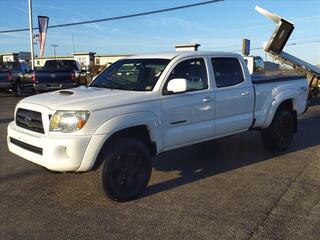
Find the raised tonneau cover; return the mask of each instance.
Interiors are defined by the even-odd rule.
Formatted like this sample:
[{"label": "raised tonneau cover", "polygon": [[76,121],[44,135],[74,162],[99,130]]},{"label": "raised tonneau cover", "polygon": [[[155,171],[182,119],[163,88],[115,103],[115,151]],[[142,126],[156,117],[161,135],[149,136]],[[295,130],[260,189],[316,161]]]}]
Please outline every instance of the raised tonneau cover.
[{"label": "raised tonneau cover", "polygon": [[256,6],[255,9],[260,13],[271,20],[276,23],[276,27],[264,50],[270,54],[275,58],[293,67],[293,68],[297,68],[301,71],[305,73],[309,73],[317,75],[320,79],[320,68],[307,62],[300,59],[285,52],[283,50],[287,42],[293,31],[294,27],[293,23],[283,18],[260,7]]},{"label": "raised tonneau cover", "polygon": [[[282,17],[257,6],[256,5],[256,10],[263,15],[271,20],[276,24],[276,28],[268,42],[264,48],[264,50],[276,59],[283,63],[287,64],[291,66],[296,70],[305,74],[308,81],[309,89],[309,96],[313,98],[314,97],[320,97],[320,67],[313,65],[290,54],[283,51],[284,48],[288,40],[294,29],[294,25],[289,21],[283,18]],[[282,81],[281,79],[277,81]]]}]

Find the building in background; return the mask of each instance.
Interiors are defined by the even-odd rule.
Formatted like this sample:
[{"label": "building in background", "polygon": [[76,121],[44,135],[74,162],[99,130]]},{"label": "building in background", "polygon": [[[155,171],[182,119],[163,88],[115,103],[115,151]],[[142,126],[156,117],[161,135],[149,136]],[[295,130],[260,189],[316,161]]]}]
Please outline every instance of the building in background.
[{"label": "building in background", "polygon": [[95,66],[95,52],[82,52],[78,53],[73,53],[73,59],[79,62],[83,70],[88,70]]},{"label": "building in background", "polygon": [[79,62],[82,68],[86,70],[91,68],[95,66],[99,68],[105,66],[107,66],[118,60],[123,57],[130,56],[130,55],[121,54],[117,55],[97,55],[93,52],[83,52],[81,53],[74,53],[73,56],[67,56],[47,57],[39,57],[35,58],[35,66],[38,67],[43,67],[45,63],[45,61],[50,59],[50,60],[54,59],[61,60],[75,60]]},{"label": "building in background", "polygon": [[0,54],[2,57],[2,61],[5,62],[9,62],[18,61],[19,59],[19,54],[17,53],[2,53]]},{"label": "building in background", "polygon": [[198,51],[198,48],[202,45],[197,43],[192,43],[190,44],[184,44],[174,45],[176,51]]},{"label": "building in background", "polygon": [[31,53],[29,52],[21,52],[17,53],[0,53],[0,60],[4,62],[20,61],[21,62],[29,62],[31,59]]},{"label": "building in background", "polygon": [[18,57],[20,61],[29,62],[31,61],[31,52],[19,52],[19,57]]}]

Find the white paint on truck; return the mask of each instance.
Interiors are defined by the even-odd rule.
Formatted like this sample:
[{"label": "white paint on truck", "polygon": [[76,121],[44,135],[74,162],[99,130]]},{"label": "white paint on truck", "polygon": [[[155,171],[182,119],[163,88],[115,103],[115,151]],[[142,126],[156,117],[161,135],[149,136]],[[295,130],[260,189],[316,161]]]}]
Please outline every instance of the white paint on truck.
[{"label": "white paint on truck", "polygon": [[[28,109],[41,113],[44,133],[39,133],[17,126],[15,120],[8,125],[8,146],[10,151],[28,160],[55,171],[88,171],[93,165],[102,145],[111,135],[120,130],[134,126],[147,125],[152,140],[156,143],[157,153],[211,139],[246,131],[250,128],[255,117],[254,128],[266,128],[271,122],[278,106],[285,100],[292,99],[298,115],[304,112],[307,102],[307,80],[288,81],[253,85],[248,71],[241,55],[230,53],[204,52],[175,52],[173,53],[134,56],[130,59],[139,59],[158,58],[171,60],[164,70],[152,91],[135,91],[115,90],[92,87],[87,88],[83,87],[71,89],[72,95],[62,94],[58,91],[28,97],[20,101],[15,109]],[[175,94],[163,95],[166,80],[173,69],[180,63],[195,58],[204,60],[208,82],[208,88],[200,90]],[[59,110],[85,110],[90,112],[90,116],[86,124],[81,130],[70,133],[49,132],[49,117]],[[229,58],[239,62],[242,70],[243,82],[232,86],[217,87],[211,60],[216,58]],[[11,142],[10,137],[44,150],[42,155],[37,154]],[[178,121],[185,121],[180,124],[171,124]]]}]

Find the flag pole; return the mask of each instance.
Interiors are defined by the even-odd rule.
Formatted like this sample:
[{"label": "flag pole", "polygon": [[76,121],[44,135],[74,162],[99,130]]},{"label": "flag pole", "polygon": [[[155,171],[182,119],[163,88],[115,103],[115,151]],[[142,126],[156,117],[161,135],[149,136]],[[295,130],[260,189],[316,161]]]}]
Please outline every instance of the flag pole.
[{"label": "flag pole", "polygon": [[32,15],[32,0],[28,0],[29,12],[29,32],[31,53],[31,69],[34,70],[34,53],[33,36],[33,32]]}]

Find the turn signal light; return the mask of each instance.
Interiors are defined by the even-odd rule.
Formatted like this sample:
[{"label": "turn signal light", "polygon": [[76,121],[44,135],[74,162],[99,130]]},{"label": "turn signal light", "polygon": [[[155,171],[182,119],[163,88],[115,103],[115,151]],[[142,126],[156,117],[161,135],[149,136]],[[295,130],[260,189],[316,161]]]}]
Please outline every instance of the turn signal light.
[{"label": "turn signal light", "polygon": [[82,129],[86,123],[87,122],[83,119],[80,119],[77,124],[77,128],[80,129]]},{"label": "turn signal light", "polygon": [[35,72],[33,72],[32,77],[32,81],[35,82],[36,82],[36,77]]},{"label": "turn signal light", "polygon": [[74,73],[71,73],[70,78],[73,82],[74,81],[76,80],[76,77]]}]

